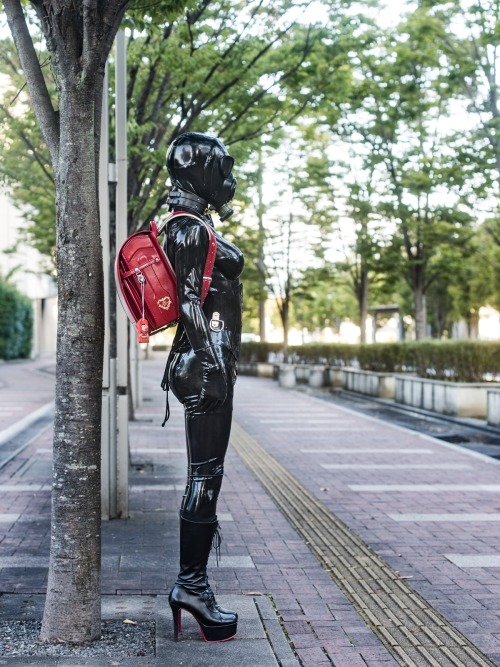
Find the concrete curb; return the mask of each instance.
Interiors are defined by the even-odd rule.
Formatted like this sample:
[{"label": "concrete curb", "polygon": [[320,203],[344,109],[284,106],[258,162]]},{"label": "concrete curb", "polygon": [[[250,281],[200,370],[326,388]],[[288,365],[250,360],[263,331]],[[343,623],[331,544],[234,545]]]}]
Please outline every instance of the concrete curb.
[{"label": "concrete curb", "polygon": [[0,432],[0,446],[1,446],[15,437],[38,420],[43,417],[47,416],[54,411],[55,405],[54,401],[46,404],[28,415],[14,424]]}]

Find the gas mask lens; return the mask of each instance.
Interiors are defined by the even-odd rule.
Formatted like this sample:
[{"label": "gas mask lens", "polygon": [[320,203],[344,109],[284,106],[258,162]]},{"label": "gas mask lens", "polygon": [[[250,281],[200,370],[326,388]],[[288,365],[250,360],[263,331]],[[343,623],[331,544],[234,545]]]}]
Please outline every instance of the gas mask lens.
[{"label": "gas mask lens", "polygon": [[225,180],[230,174],[234,164],[234,159],[228,155],[224,155],[221,159],[219,165],[221,174],[222,174]]}]

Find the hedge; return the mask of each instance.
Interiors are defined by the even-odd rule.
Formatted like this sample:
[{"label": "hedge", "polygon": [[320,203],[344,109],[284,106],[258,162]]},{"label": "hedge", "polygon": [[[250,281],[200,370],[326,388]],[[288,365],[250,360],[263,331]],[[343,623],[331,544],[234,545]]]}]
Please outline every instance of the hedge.
[{"label": "hedge", "polygon": [[0,279],[0,358],[5,360],[29,357],[31,352],[33,329],[33,310],[31,300],[22,294],[13,286]]},{"label": "hedge", "polygon": [[[296,363],[319,363],[338,366],[352,366],[378,372],[398,373],[411,372],[423,378],[442,379],[459,382],[478,382],[490,380],[500,380],[500,341],[455,340],[426,340],[418,341],[377,344],[313,344],[289,347],[289,361]],[[278,344],[260,343],[242,343],[242,361],[268,361],[272,352],[275,356],[282,347]]]}]

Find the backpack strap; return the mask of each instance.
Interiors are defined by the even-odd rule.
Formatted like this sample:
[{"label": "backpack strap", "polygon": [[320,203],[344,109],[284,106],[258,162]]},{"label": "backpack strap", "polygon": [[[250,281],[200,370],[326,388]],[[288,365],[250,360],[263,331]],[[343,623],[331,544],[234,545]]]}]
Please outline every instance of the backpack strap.
[{"label": "backpack strap", "polygon": [[212,273],[216,255],[217,245],[215,233],[211,226],[200,216],[199,216],[187,211],[175,211],[170,214],[164,222],[157,228],[155,223],[151,223],[151,228],[153,231],[153,224],[157,234],[160,234],[171,219],[179,216],[190,217],[203,223],[209,235],[209,245],[205,264],[203,272],[203,277],[202,288],[200,297],[202,306],[209,291],[212,278]]}]

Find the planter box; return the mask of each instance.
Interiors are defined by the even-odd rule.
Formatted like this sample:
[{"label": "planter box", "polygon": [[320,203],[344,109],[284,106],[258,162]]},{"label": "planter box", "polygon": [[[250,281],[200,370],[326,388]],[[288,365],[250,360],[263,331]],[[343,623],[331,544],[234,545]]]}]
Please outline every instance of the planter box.
[{"label": "planter box", "polygon": [[487,389],[487,423],[494,426],[500,426],[500,388],[498,389]]},{"label": "planter box", "polygon": [[281,364],[279,370],[279,375],[278,380],[281,387],[287,388],[291,388],[295,387],[296,383],[296,370],[294,366],[289,364]]},{"label": "planter box", "polygon": [[327,378],[326,384],[334,388],[342,388],[344,385],[344,367],[340,366],[330,366],[325,371]]},{"label": "planter box", "polygon": [[395,388],[394,375],[389,373],[381,373],[350,368],[343,368],[343,374],[344,380],[343,387],[347,390],[367,395],[390,399],[394,398],[395,392]]},{"label": "planter box", "polygon": [[308,383],[310,374],[310,366],[307,364],[297,364],[295,367],[295,375],[297,382]]},{"label": "planter box", "polygon": [[326,369],[324,365],[317,364],[310,367],[309,377],[308,382],[309,386],[313,388],[321,388],[327,384]]},{"label": "planter box", "polygon": [[273,364],[261,362],[238,362],[237,366],[239,375],[266,377],[273,378],[274,374],[274,368]]},{"label": "planter box", "polygon": [[265,362],[257,362],[257,376],[262,377],[273,378],[274,368],[273,364]]},{"label": "planter box", "polygon": [[428,379],[411,376],[395,376],[396,383],[395,401],[406,405],[453,416],[472,417],[484,419],[487,413],[487,391],[492,389],[491,383],[459,383]]}]

